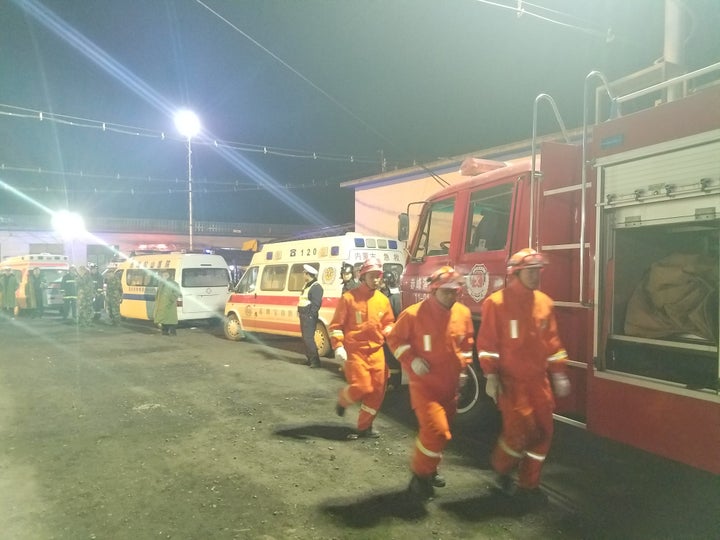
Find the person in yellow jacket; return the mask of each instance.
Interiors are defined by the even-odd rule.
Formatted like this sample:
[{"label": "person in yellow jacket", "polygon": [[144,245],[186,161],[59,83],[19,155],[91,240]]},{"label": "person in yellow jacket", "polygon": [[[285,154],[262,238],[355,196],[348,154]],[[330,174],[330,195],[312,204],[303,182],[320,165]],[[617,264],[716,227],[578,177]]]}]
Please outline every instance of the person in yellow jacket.
[{"label": "person in yellow jacket", "polygon": [[491,464],[498,476],[498,488],[507,495],[516,494],[516,487],[510,475],[518,467],[517,494],[534,498],[544,498],[539,488],[542,467],[551,445],[553,430],[554,393],[559,397],[566,397],[570,391],[570,383],[565,371],[568,357],[559,337],[551,298],[538,290],[541,269],[548,263],[543,255],[532,249],[526,248],[512,255],[507,263],[508,283],[505,288],[490,295],[481,305],[481,323],[476,340],[479,360],[486,379],[486,392],[497,404],[502,417],[502,431],[491,456]]},{"label": "person in yellow jacket", "polygon": [[451,266],[443,266],[428,278],[429,297],[401,312],[387,339],[392,353],[400,362],[408,375],[411,404],[418,421],[419,431],[415,444],[411,465],[412,476],[409,488],[410,494],[422,501],[434,496],[434,487],[445,487],[446,481],[437,471],[442,458],[442,452],[452,437],[450,427],[456,414],[459,388],[472,357],[474,330],[470,310],[464,305],[456,302],[458,291],[464,284],[463,278]]},{"label": "person in yellow jacket", "polygon": [[394,323],[394,317],[388,298],[377,289],[383,272],[382,264],[378,259],[371,257],[364,262],[359,273],[360,285],[344,293],[339,300],[335,313],[329,327],[332,346],[335,352],[335,358],[342,362],[347,385],[339,391],[336,412],[339,416],[344,416],[346,408],[357,402],[361,403],[357,423],[357,432],[349,438],[368,437],[376,438],[380,435],[373,427],[373,423],[383,402],[388,374],[383,349],[386,334]]}]

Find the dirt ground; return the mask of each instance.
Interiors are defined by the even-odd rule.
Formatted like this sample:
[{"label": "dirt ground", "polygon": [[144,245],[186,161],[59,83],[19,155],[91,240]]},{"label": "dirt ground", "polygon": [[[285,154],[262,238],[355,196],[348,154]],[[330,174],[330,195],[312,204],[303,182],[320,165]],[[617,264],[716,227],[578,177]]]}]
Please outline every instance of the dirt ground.
[{"label": "dirt ground", "polygon": [[[221,328],[180,328],[177,337],[165,337],[149,324],[124,323],[116,328],[103,323],[80,331],[52,316],[39,320],[0,321],[0,537],[7,539],[360,539],[603,538],[719,538],[720,484],[714,476],[637,452],[630,452],[567,427],[558,427],[555,450],[546,468],[543,487],[550,500],[540,508],[520,507],[493,493],[486,459],[497,425],[493,412],[462,418],[442,466],[448,483],[426,507],[411,504],[405,494],[415,426],[405,389],[389,393],[376,425],[383,434],[379,440],[347,441],[357,410],[340,419],[334,413],[335,393],[344,383],[335,365],[326,362],[320,371],[304,367],[298,339],[261,337],[237,344],[223,339]],[[663,486],[669,491],[659,503],[647,504],[650,497]],[[607,483],[607,473],[628,477]],[[588,456],[597,462],[592,468],[584,466]]]}]

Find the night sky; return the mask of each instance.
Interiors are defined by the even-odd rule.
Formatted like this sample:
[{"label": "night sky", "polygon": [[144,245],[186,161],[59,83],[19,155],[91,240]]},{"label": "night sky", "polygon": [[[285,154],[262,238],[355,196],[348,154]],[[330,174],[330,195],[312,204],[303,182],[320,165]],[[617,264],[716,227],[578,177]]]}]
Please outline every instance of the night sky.
[{"label": "night sky", "polygon": [[[0,190],[0,215],[41,213],[39,204],[52,210],[64,208],[90,215],[187,219],[187,146],[174,127],[172,114],[181,107],[192,108],[200,118],[204,129],[192,145],[194,220],[325,225],[353,222],[353,191],[339,187],[340,182],[380,173],[382,157],[391,170],[530,138],[534,97],[543,92],[553,96],[568,127],[581,124],[583,81],[591,70],[600,70],[613,80],[651,65],[663,55],[664,0],[539,0],[523,3],[526,12],[518,16],[516,0],[159,0],[1,0],[0,15],[0,180],[18,191]],[[687,68],[694,69],[720,60],[720,0],[685,0],[688,12]],[[556,125],[546,119],[543,132],[557,131]]]}]

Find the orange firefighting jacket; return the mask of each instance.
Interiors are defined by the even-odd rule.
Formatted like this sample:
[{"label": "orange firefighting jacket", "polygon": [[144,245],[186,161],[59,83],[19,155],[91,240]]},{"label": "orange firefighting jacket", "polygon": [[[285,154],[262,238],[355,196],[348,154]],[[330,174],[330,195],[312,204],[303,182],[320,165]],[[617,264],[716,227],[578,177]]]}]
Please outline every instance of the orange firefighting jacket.
[{"label": "orange firefighting jacket", "polygon": [[[392,326],[394,318],[389,300],[381,291],[370,289],[364,282],[361,285],[344,293],[339,300],[332,320],[329,326],[331,342],[333,349],[343,346],[348,354],[348,359],[353,359],[368,361],[370,355],[382,348],[386,334]],[[372,362],[383,364],[384,355],[374,355],[378,359]]]},{"label": "orange firefighting jacket", "polygon": [[552,299],[542,292],[526,288],[517,278],[513,278],[505,289],[495,292],[484,301],[481,308],[481,323],[476,342],[480,364],[485,374],[498,374],[504,385],[512,381],[523,384],[530,383],[547,384],[547,372],[564,371],[567,355],[558,336],[556,319],[554,315]]},{"label": "orange firefighting jacket", "polygon": [[[394,356],[400,361],[409,377],[412,405],[416,406],[419,399],[443,402],[454,398],[457,393],[460,374],[472,360],[473,335],[474,333],[470,310],[464,304],[454,303],[449,310],[437,301],[436,296],[432,295],[421,302],[413,305],[403,311],[387,337],[387,341]],[[425,359],[429,365],[429,373],[420,377],[412,371],[410,366],[416,356]]]}]

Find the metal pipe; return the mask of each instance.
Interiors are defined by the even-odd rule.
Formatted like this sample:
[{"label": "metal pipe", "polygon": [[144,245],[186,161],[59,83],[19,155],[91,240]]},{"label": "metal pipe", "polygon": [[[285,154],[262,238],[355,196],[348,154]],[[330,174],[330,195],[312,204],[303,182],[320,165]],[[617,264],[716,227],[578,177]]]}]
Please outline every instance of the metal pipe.
[{"label": "metal pipe", "polygon": [[189,251],[193,252],[193,217],[192,194],[192,152],[191,137],[188,137],[187,141],[188,155],[188,198],[189,220]]},{"label": "metal pipe", "polygon": [[684,74],[656,84],[641,90],[628,94],[614,98],[615,103],[623,103],[664,88],[671,86],[680,82],[684,82],[701,76],[714,71],[720,71],[720,62],[718,62],[692,72]]},{"label": "metal pipe", "polygon": [[[540,101],[545,100],[549,102],[554,112],[556,120],[557,120],[566,143],[570,141],[567,131],[554,100],[550,95],[544,93],[538,95],[535,99],[533,107],[533,118],[531,148],[531,172],[530,195],[530,215],[528,247],[533,247],[533,241],[535,217],[534,204],[536,186],[535,184],[536,172],[536,154],[537,120],[538,106]],[[539,248],[537,241],[534,248]]]},{"label": "metal pipe", "polygon": [[588,82],[593,77],[597,77],[602,80],[602,85],[611,101],[615,101],[606,78],[600,71],[592,71],[586,77],[584,83],[583,108],[582,152],[581,167],[581,192],[580,243],[579,266],[579,297],[578,302],[582,304],[584,296],[584,277],[585,255],[586,208],[587,166],[588,114]]}]

